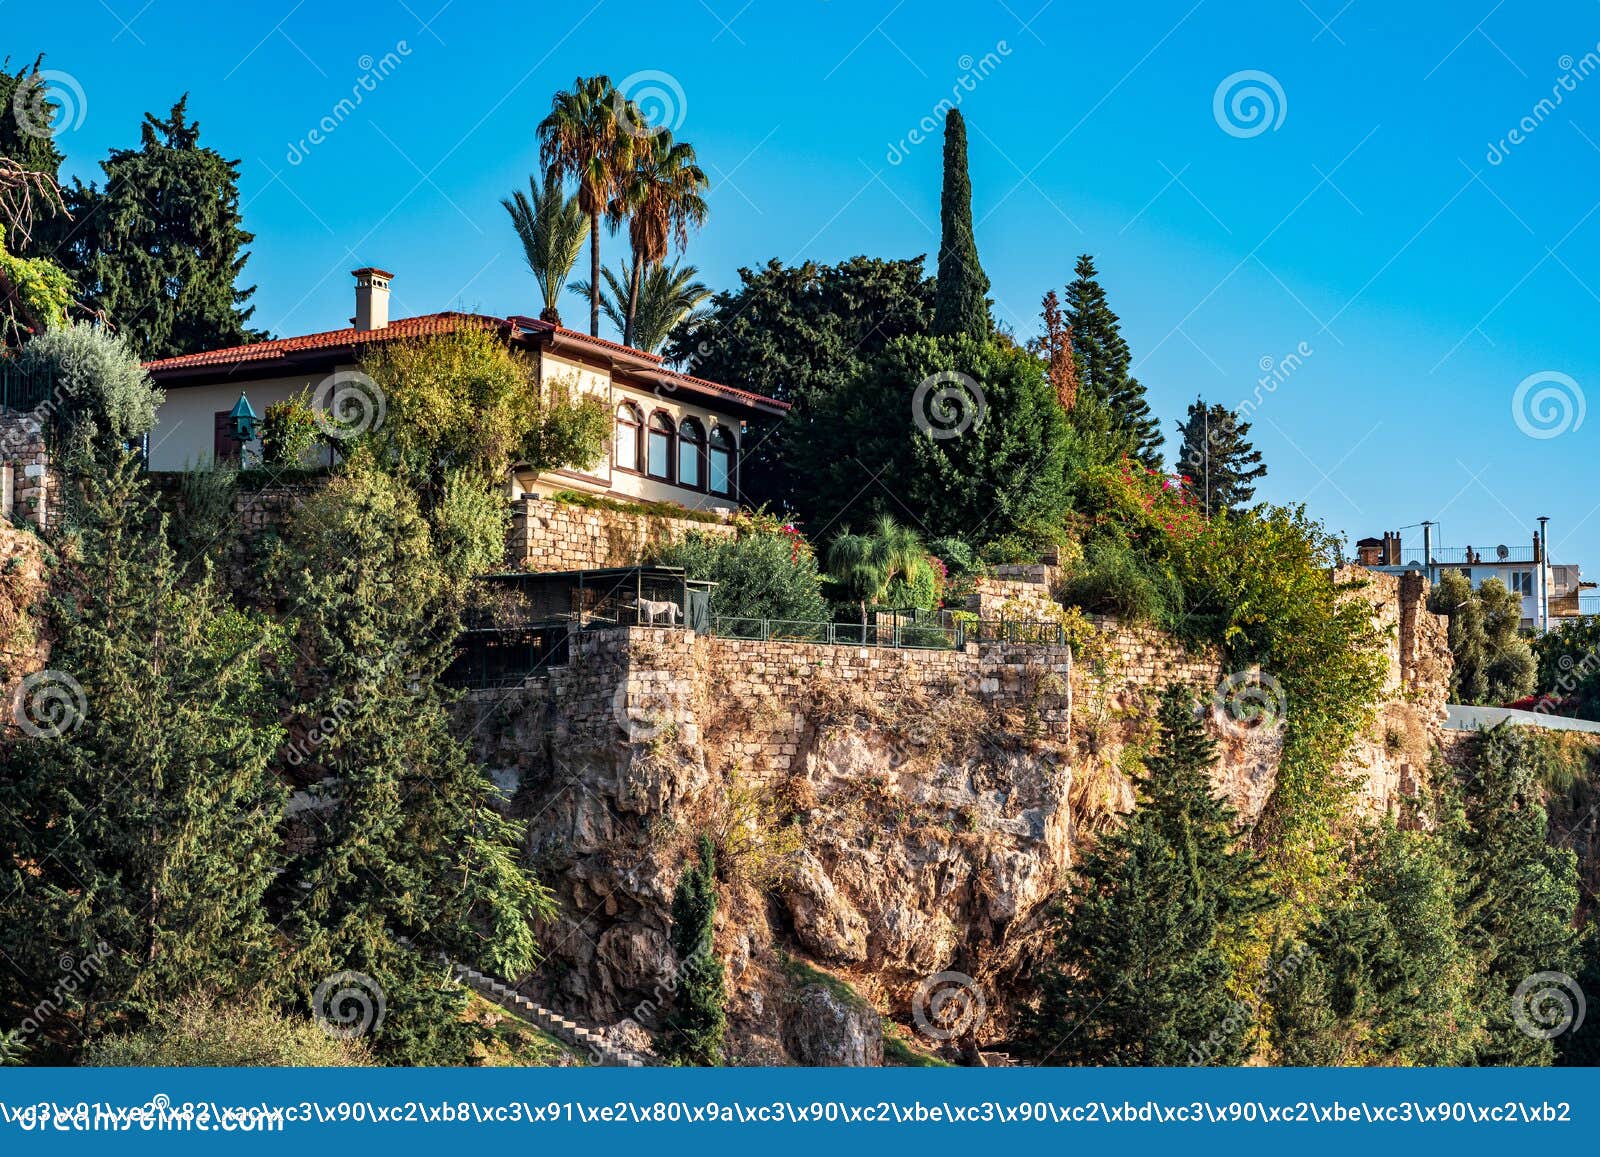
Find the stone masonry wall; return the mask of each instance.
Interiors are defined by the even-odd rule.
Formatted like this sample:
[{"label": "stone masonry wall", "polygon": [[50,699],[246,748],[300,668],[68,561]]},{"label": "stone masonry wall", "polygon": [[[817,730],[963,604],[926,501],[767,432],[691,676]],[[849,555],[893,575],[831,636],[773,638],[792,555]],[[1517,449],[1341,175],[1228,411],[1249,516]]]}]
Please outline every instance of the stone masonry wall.
[{"label": "stone masonry wall", "polygon": [[635,565],[655,549],[680,542],[692,532],[733,535],[732,524],[589,507],[534,497],[525,497],[515,502],[508,540],[508,560],[513,567],[534,571],[561,571]]},{"label": "stone masonry wall", "polygon": [[31,523],[42,531],[51,527],[58,511],[61,495],[60,473],[51,464],[40,423],[34,417],[6,413],[0,415],[0,515]]}]

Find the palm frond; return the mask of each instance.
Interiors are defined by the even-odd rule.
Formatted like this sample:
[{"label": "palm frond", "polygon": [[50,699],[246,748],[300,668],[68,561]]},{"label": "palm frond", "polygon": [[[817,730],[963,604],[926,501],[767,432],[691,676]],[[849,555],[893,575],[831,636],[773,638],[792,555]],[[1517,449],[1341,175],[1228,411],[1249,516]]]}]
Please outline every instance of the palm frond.
[{"label": "palm frond", "polygon": [[535,178],[530,177],[528,193],[517,190],[509,197],[502,200],[522,244],[526,262],[540,289],[544,304],[543,318],[560,324],[557,300],[582,250],[587,231],[587,222],[577,196],[566,197],[559,176],[552,170],[547,172],[542,189]]}]

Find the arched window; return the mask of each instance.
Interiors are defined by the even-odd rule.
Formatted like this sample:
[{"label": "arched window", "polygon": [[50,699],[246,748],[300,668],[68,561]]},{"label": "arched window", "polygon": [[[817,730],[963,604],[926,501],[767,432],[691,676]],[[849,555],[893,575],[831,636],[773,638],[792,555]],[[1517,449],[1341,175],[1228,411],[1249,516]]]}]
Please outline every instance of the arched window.
[{"label": "arched window", "polygon": [[680,424],[678,432],[677,481],[680,486],[695,489],[703,489],[705,484],[703,462],[706,441],[704,429],[700,422],[693,418],[684,418]]},{"label": "arched window", "polygon": [[650,477],[667,481],[672,481],[673,445],[675,438],[675,429],[672,419],[664,412],[658,411],[651,416],[647,436],[646,472]]},{"label": "arched window", "polygon": [[712,429],[709,441],[709,491],[719,495],[730,496],[734,493],[735,473],[734,468],[736,441],[728,427],[719,424]]},{"label": "arched window", "polygon": [[640,436],[643,420],[639,409],[630,403],[623,403],[617,406],[615,415],[614,462],[617,467],[633,471],[639,471]]}]

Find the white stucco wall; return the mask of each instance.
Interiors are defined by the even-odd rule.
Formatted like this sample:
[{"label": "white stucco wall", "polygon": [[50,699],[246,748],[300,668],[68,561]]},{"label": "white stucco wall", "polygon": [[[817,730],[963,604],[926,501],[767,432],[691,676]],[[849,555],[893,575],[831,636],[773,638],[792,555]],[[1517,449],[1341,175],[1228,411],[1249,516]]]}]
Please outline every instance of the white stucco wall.
[{"label": "white stucco wall", "polygon": [[161,383],[166,396],[157,413],[157,423],[150,435],[149,468],[156,471],[176,471],[193,469],[210,460],[214,449],[214,415],[220,411],[231,411],[243,390],[258,417],[264,416],[267,406],[286,400],[303,390],[312,389],[327,375],[317,374],[305,377],[241,380],[218,384],[187,386],[170,382]]}]

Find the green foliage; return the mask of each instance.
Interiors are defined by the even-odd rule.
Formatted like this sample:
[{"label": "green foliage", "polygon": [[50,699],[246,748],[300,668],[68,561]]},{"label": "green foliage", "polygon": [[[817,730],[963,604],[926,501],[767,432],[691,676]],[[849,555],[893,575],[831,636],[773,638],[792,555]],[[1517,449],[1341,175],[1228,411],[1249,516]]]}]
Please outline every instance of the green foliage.
[{"label": "green foliage", "polygon": [[1584,616],[1564,623],[1548,632],[1535,638],[1532,645],[1537,659],[1536,690],[1556,701],[1562,713],[1590,720],[1600,720],[1600,616]]},{"label": "green foliage", "polygon": [[537,177],[529,177],[529,192],[516,191],[501,202],[508,213],[523,248],[525,260],[540,289],[544,305],[540,315],[541,319],[560,326],[561,320],[558,310],[559,297],[582,249],[589,224],[576,196],[569,198],[565,195],[559,174],[553,170],[546,173],[542,188]]},{"label": "green foliage", "polygon": [[[278,659],[282,644],[275,628],[253,616],[228,609],[211,582],[183,583],[136,462],[125,458],[105,480],[85,479],[77,535],[65,544],[50,611],[52,666],[22,704],[37,729],[0,746],[0,846],[10,894],[0,901],[0,952],[14,964],[0,978],[0,1007],[49,1008],[44,1031],[58,1033],[69,1019],[71,1048],[99,1037],[113,1017],[136,1025],[166,1001],[199,986],[226,996],[266,972],[274,942],[262,899],[280,862],[278,830],[286,794],[267,764],[282,735],[264,664]],[[63,968],[80,981],[62,995]]]},{"label": "green foliage", "polygon": [[[707,315],[701,305],[712,297],[711,291],[697,279],[699,271],[694,265],[682,266],[675,261],[671,266],[659,262],[637,273],[637,286],[633,281],[634,272],[630,266],[622,265],[620,275],[608,268],[601,270],[605,288],[601,295],[601,309],[609,321],[632,338],[630,346],[648,352],[656,352],[676,329],[682,328],[687,337]],[[587,279],[572,284],[571,292],[587,298],[591,294]],[[630,301],[633,305],[632,321],[629,313]]]},{"label": "green foliage", "polygon": [[927,552],[916,532],[897,523],[891,516],[883,515],[878,518],[871,531],[865,534],[842,533],[835,538],[828,551],[827,564],[830,579],[860,608],[862,624],[866,625],[868,605],[885,603],[896,580],[909,590],[933,570]]},{"label": "green foliage", "polygon": [[1458,932],[1456,902],[1459,883],[1443,842],[1424,832],[1400,830],[1388,819],[1364,837],[1354,862],[1355,873],[1347,893],[1330,902],[1289,956],[1294,964],[1272,990],[1271,1038],[1282,1062],[1295,1065],[1455,1065],[1472,1063],[1483,1040],[1484,1012],[1477,1002],[1477,963]]},{"label": "green foliage", "polygon": [[683,567],[689,578],[717,582],[711,601],[713,613],[723,617],[825,622],[829,617],[815,558],[811,550],[792,535],[742,531],[737,537],[692,533],[682,541],[657,552],[654,561],[662,565]]},{"label": "green foliage", "polygon": [[1533,691],[1537,665],[1530,645],[1520,634],[1522,597],[1511,593],[1499,579],[1489,579],[1474,591],[1467,576],[1446,569],[1429,594],[1428,609],[1449,618],[1448,639],[1454,662],[1451,684],[1452,703],[1499,705],[1519,699]]},{"label": "green foliage", "polygon": [[148,360],[245,343],[266,336],[247,327],[254,308],[245,306],[255,287],[235,288],[254,236],[243,229],[238,189],[238,164],[209,147],[199,146],[199,123],[187,119],[187,95],[174,105],[166,119],[145,115],[139,149],[114,149],[102,164],[105,186],[75,184],[65,199],[74,220],[67,240],[56,252],[93,309],[104,314],[142,357]]},{"label": "green foliage", "polygon": [[1095,536],[1084,545],[1081,559],[1057,588],[1055,594],[1063,603],[1096,612],[1112,614],[1129,623],[1170,623],[1176,620],[1181,608],[1182,593],[1170,573],[1149,561],[1142,553],[1135,550],[1124,530],[1110,529]]},{"label": "green foliage", "polygon": [[814,435],[816,410],[897,337],[926,334],[932,317],[934,282],[924,275],[922,259],[892,260],[858,257],[830,266],[809,262],[787,267],[775,259],[758,270],[739,269],[740,288],[715,294],[706,320],[691,332],[675,331],[666,350],[667,359],[711,380],[745,383],[793,406],[786,419],[747,443],[741,462],[741,485],[759,500],[787,503],[800,476],[793,456]]},{"label": "green foliage", "polygon": [[0,292],[0,346],[19,344],[24,334],[34,331],[59,329],[67,325],[67,311],[72,302],[72,280],[55,261],[42,257],[30,258],[15,255],[7,250],[5,226],[0,224]]},{"label": "green foliage", "polygon": [[1192,694],[1174,687],[1164,694],[1158,716],[1159,738],[1142,785],[1142,801],[1123,827],[1105,834],[1080,865],[1072,908],[1067,912],[1040,982],[1040,1001],[1026,1018],[1026,1041],[1042,1064],[1173,1065],[1196,1063],[1238,1063],[1245,1057],[1247,1019],[1239,1017],[1228,987],[1233,972],[1225,954],[1228,940],[1268,903],[1255,858],[1240,845],[1233,811],[1212,794],[1209,775],[1216,753],[1195,713]]},{"label": "green foliage", "polygon": [[989,282],[979,262],[972,217],[972,190],[968,172],[966,128],[961,111],[952,108],[946,115],[941,202],[941,239],[937,265],[937,288],[931,333],[940,336],[966,335],[979,342],[987,338],[991,329],[987,298]]},{"label": "green foliage", "polygon": [[1540,759],[1536,740],[1505,724],[1472,740],[1471,759],[1463,774],[1447,782],[1440,807],[1442,833],[1458,872],[1457,905],[1461,940],[1477,961],[1480,976],[1474,998],[1486,1017],[1486,1035],[1477,1048],[1476,1063],[1523,1065],[1549,1064],[1555,1055],[1553,1042],[1526,1033],[1515,1024],[1513,995],[1522,983],[1540,971],[1574,974],[1579,966],[1574,921],[1578,899],[1578,876],[1573,853],[1547,843],[1547,817],[1538,780]]},{"label": "green foliage", "polygon": [[311,780],[327,777],[336,806],[324,811],[311,848],[292,862],[282,884],[283,926],[296,947],[289,975],[294,997],[308,1003],[318,984],[342,971],[370,976],[386,997],[387,1015],[370,1043],[383,1059],[408,1064],[460,1064],[469,1054],[478,1030],[460,1019],[467,992],[448,981],[436,959],[441,952],[505,975],[523,975],[537,959],[533,922],[551,913],[550,895],[520,864],[521,825],[503,819],[496,808],[498,792],[453,733],[437,684],[459,630],[458,592],[437,555],[413,495],[381,471],[356,468],[338,477],[298,510],[276,570],[303,664],[297,668],[292,732],[304,735],[323,718],[339,720],[302,758]]},{"label": "green foliage", "polygon": [[458,581],[502,567],[506,554],[506,534],[510,519],[510,507],[501,493],[485,487],[465,471],[452,471],[446,475],[437,504],[429,514],[433,540],[443,574]]},{"label": "green foliage", "polygon": [[304,467],[308,455],[318,440],[318,427],[308,394],[303,391],[287,399],[267,406],[261,424],[261,436],[264,466],[278,470]]},{"label": "green foliage", "polygon": [[46,175],[53,181],[59,181],[59,169],[64,157],[56,145],[53,130],[40,133],[39,128],[53,126],[55,111],[50,106],[48,85],[43,82],[41,74],[43,52],[30,64],[14,73],[9,72],[10,56],[0,61],[0,157],[9,158],[28,170]]},{"label": "green foliage", "polygon": [[713,1065],[721,1064],[726,1021],[723,966],[714,953],[714,926],[716,902],[714,851],[710,837],[702,836],[698,842],[698,860],[685,869],[673,897],[671,942],[678,964],[678,988],[662,1033],[658,1036],[657,1047],[661,1054],[676,1064]]},{"label": "green foliage", "polygon": [[713,524],[723,523],[723,517],[714,511],[689,508],[668,501],[641,501],[614,499],[609,496],[570,490],[559,490],[550,495],[551,501],[589,509],[604,510],[656,518],[669,518]]},{"label": "green foliage", "polygon": [[1133,456],[1149,467],[1159,467],[1162,438],[1158,421],[1151,415],[1143,386],[1130,375],[1131,353],[1120,332],[1120,319],[1110,308],[1092,258],[1086,254],[1078,257],[1074,279],[1066,288],[1066,312],[1076,362],[1078,389],[1073,415],[1074,425],[1098,448],[1097,459],[1109,462],[1123,456]]},{"label": "green foliage", "polygon": [[261,996],[246,995],[234,1001],[219,1001],[213,993],[183,996],[162,1007],[150,1026],[132,1033],[100,1038],[84,1052],[84,1065],[106,1067],[352,1067],[372,1065],[370,1053],[361,1041],[336,1038],[308,1017],[280,1012]]},{"label": "green foliage", "polygon": [[165,395],[155,386],[127,341],[91,324],[79,323],[38,335],[24,347],[19,360],[23,371],[53,375],[55,412],[64,434],[62,459],[74,469],[87,469],[92,461],[108,467],[119,459],[125,446],[153,429],[157,409]]},{"label": "green foliage", "polygon": [[1057,539],[1069,502],[1064,476],[1072,439],[1041,362],[1021,349],[961,336],[953,338],[903,337],[893,341],[840,388],[813,405],[805,440],[793,447],[793,502],[808,523],[826,527],[845,509],[874,516],[915,511],[922,529],[932,537],[957,536],[978,546],[1016,536],[1031,540],[1037,548]]},{"label": "green foliage", "polygon": [[1178,431],[1182,440],[1179,467],[1185,477],[1186,488],[1198,498],[1200,507],[1207,516],[1223,512],[1236,512],[1250,501],[1255,491],[1255,482],[1267,474],[1259,453],[1246,438],[1251,427],[1234,412],[1219,404],[1207,405],[1198,399],[1188,407],[1186,421],[1178,423]]},{"label": "green foliage", "polygon": [[180,484],[180,514],[170,532],[178,560],[188,575],[202,575],[207,566],[222,567],[238,539],[238,522],[235,511],[240,472],[234,463],[225,460],[221,462],[207,461],[196,468],[182,472]]}]

